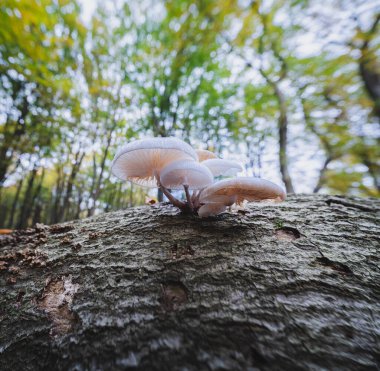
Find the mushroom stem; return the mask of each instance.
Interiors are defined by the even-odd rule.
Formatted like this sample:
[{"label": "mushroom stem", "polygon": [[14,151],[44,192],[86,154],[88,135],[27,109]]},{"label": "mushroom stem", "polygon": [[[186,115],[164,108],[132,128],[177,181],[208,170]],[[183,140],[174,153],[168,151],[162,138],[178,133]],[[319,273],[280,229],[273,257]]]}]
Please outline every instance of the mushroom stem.
[{"label": "mushroom stem", "polygon": [[192,206],[193,204],[193,210],[196,211],[197,211],[198,207],[197,202],[197,192],[198,191],[194,190],[191,196]]},{"label": "mushroom stem", "polygon": [[156,172],[155,171],[156,182],[157,180],[157,185],[172,204],[182,210],[186,209],[186,204],[183,202],[174,197],[161,183],[159,174]]},{"label": "mushroom stem", "polygon": [[201,206],[199,200],[200,200],[200,196],[204,188],[203,188],[199,190],[197,194],[194,193],[193,196],[194,197],[193,201],[193,205],[196,210]]},{"label": "mushroom stem", "polygon": [[189,192],[189,185],[183,185],[185,192],[186,198],[189,206],[191,210],[192,212],[194,208],[193,205],[192,199]]},{"label": "mushroom stem", "polygon": [[186,208],[186,204],[183,202],[174,197],[164,186],[160,185],[160,188],[164,194],[173,205],[183,210],[184,209]]}]

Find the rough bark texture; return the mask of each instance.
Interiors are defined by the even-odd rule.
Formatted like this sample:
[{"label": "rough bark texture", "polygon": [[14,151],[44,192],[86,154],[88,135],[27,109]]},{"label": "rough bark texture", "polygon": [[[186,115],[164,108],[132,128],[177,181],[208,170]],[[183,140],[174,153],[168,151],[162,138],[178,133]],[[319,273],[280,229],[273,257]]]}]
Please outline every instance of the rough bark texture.
[{"label": "rough bark texture", "polygon": [[42,226],[2,238],[0,244],[0,370],[100,370],[123,369],[158,370],[296,370],[300,369],[359,370],[378,369],[380,360],[380,313],[379,200],[344,198],[314,195],[310,196],[292,196],[282,204],[250,205],[245,211],[225,213],[217,217],[205,219],[179,214],[177,210],[168,205],[135,208],[50,227]]}]

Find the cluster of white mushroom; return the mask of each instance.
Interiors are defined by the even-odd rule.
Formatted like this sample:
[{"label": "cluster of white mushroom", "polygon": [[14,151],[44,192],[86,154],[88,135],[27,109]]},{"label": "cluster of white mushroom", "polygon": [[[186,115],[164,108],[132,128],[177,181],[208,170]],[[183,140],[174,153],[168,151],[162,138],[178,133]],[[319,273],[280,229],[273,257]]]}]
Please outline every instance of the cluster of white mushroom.
[{"label": "cluster of white mushroom", "polygon": [[[220,159],[212,152],[205,150],[194,150],[188,143],[173,137],[136,140],[121,147],[117,152],[111,166],[112,172],[117,177],[143,186],[160,188],[171,203],[184,211],[195,213],[202,217],[216,215],[226,210],[229,205],[240,204],[244,201],[257,201],[268,200],[281,201],[285,199],[285,193],[283,189],[275,184],[264,179],[245,177],[237,177],[214,182],[214,177],[235,175],[242,170],[242,166],[234,161]],[[177,199],[171,194],[170,190],[185,190],[186,201]]]}]

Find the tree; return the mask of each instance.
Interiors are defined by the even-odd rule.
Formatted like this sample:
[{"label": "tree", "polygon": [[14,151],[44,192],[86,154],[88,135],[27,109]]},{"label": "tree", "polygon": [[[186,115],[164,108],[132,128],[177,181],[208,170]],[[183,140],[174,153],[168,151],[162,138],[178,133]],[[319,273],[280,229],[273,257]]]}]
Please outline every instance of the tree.
[{"label": "tree", "polygon": [[[126,77],[137,93],[135,100],[140,109],[141,116],[140,125],[155,136],[169,136],[177,133],[187,140],[198,135],[196,130],[199,120],[203,119],[203,125],[207,125],[211,108],[220,109],[219,97],[224,96],[222,91],[215,100],[215,86],[219,77],[228,77],[227,70],[217,55],[219,46],[217,38],[221,30],[229,21],[228,15],[234,7],[236,1],[229,1],[222,7],[212,1],[194,3],[180,0],[156,4],[155,11],[151,13],[146,10],[154,5],[151,1],[142,2],[140,8],[136,9],[128,4],[123,7],[124,15],[120,29],[129,32],[134,41],[127,40],[129,48],[123,47],[126,51],[125,58],[129,60]],[[138,12],[145,13],[144,22],[139,22]]]},{"label": "tree", "polygon": [[375,14],[375,15],[368,31],[364,31],[358,26],[357,34],[352,43],[351,46],[355,47],[358,41],[360,42],[358,48],[360,52],[359,63],[359,71],[365,88],[368,95],[373,102],[373,111],[379,120],[380,124],[380,63],[379,58],[376,54],[376,49],[379,45],[373,42],[378,34],[377,33],[380,21],[380,13]]},{"label": "tree", "polygon": [[[295,192],[289,170],[288,149],[288,140],[289,110],[286,96],[282,87],[283,82],[288,78],[288,69],[286,45],[286,31],[291,31],[291,28],[284,30],[281,26],[277,26],[275,22],[275,18],[278,13],[288,8],[287,2],[278,1],[268,10],[264,10],[264,5],[259,2],[251,3],[248,8],[239,33],[234,40],[228,41],[232,46],[232,50],[239,48],[237,52],[238,56],[244,60],[246,68],[257,70],[266,83],[272,90],[271,94],[276,101],[277,105],[277,128],[279,169],[288,194]],[[256,61],[246,56],[254,54]],[[253,38],[253,34],[258,35]]]},{"label": "tree", "polygon": [[78,5],[74,2],[70,4],[66,1],[55,1],[45,0],[41,3],[36,1],[20,2],[12,0],[7,0],[0,6],[0,17],[2,21],[2,26],[0,32],[0,68],[1,94],[5,103],[2,107],[2,115],[4,119],[0,127],[0,188],[4,182],[11,167],[20,164],[17,160],[22,153],[37,153],[47,147],[52,147],[54,138],[59,134],[59,127],[57,121],[58,108],[62,106],[64,99],[69,99],[72,82],[70,75],[70,71],[75,68],[76,62],[74,45],[82,30],[82,26],[77,16],[79,9]]},{"label": "tree", "polygon": [[364,370],[379,367],[380,352],[377,345],[379,309],[379,273],[376,254],[378,243],[380,202],[372,199],[364,199],[313,195],[309,196],[292,196],[283,204],[250,205],[245,211],[225,213],[216,218],[201,219],[180,214],[169,206],[140,207],[50,227],[41,225],[0,239],[0,369],[5,370],[69,369],[74,368],[175,370],[224,369],[245,370],[251,367],[264,370],[282,369],[335,368]]}]

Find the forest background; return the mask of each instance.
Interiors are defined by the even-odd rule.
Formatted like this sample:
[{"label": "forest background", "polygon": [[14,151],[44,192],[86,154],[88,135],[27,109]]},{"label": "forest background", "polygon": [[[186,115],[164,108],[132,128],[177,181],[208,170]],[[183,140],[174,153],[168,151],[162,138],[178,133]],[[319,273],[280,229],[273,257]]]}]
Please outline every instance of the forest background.
[{"label": "forest background", "polygon": [[209,149],[222,157],[238,160],[245,166],[242,175],[262,177],[282,184],[288,193],[315,192],[380,197],[380,3],[375,0],[269,0],[257,1],[235,0],[117,0],[113,1],[25,0],[2,0],[0,4],[0,228],[24,228],[38,222],[50,224],[141,204],[154,195],[152,191],[119,181],[110,174],[109,167],[117,147],[131,140],[153,136],[178,136],[198,148]]}]

